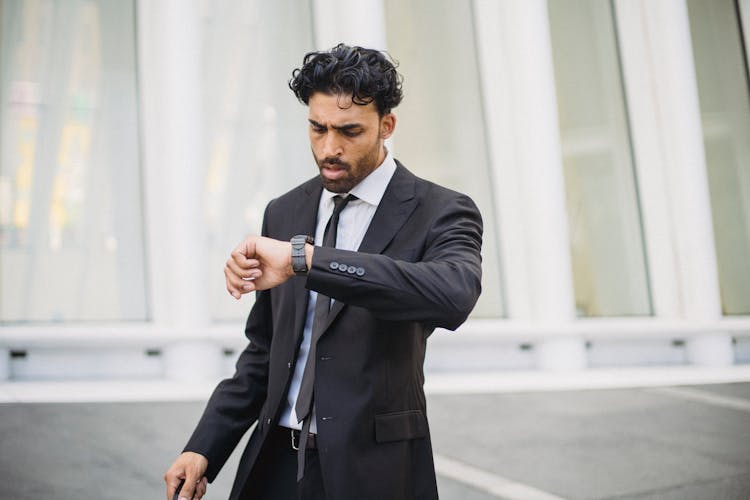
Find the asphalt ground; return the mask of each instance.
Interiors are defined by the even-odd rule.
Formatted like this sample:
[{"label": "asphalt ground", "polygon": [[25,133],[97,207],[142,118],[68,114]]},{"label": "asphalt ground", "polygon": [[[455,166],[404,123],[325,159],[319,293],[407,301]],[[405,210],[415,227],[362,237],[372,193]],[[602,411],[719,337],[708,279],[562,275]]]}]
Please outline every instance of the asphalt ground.
[{"label": "asphalt ground", "polygon": [[[692,386],[694,387],[561,391],[497,394],[429,394],[428,410],[435,451],[441,499],[447,500],[542,499],[656,499],[667,500],[750,499],[750,383]],[[0,403],[0,499],[165,499],[162,475],[183,446],[203,408],[203,402],[152,402],[144,403]],[[227,499],[238,458],[237,451],[208,490],[207,499]]]}]

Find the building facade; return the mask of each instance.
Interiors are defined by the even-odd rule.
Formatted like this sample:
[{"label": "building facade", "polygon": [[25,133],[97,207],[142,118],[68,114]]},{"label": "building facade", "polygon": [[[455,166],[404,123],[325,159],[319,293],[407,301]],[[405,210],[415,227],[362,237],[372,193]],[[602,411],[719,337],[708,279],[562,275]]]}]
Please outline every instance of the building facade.
[{"label": "building facade", "polygon": [[485,219],[483,296],[459,335],[440,332],[432,337],[427,367],[432,371],[571,370],[612,366],[730,366],[750,362],[750,88],[748,74],[750,0],[345,0],[205,1],[2,0],[0,12],[0,379],[160,378],[211,379],[231,372],[252,297],[236,302],[224,290],[223,263],[242,235],[259,231],[265,203],[315,173],[306,135],[306,111],[285,85],[305,53],[343,42],[385,49],[401,64],[405,98],[396,110],[398,129],[388,147],[416,174],[472,195]]}]

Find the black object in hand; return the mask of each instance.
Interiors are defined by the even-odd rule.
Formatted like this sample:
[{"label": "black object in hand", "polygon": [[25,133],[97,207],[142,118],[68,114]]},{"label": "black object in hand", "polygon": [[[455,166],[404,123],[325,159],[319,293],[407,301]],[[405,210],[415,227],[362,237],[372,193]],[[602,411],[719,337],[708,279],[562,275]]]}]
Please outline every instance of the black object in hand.
[{"label": "black object in hand", "polygon": [[179,500],[179,494],[185,482],[184,478],[180,483],[175,491],[173,498],[173,500]]}]

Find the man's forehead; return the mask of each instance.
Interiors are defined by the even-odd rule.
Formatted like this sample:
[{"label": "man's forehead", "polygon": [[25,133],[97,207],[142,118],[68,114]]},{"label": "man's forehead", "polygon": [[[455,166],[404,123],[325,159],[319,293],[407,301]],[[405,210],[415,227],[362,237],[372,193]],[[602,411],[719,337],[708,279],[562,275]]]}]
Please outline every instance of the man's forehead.
[{"label": "man's forehead", "polygon": [[309,118],[316,121],[325,120],[330,120],[338,122],[342,120],[347,121],[368,119],[370,114],[377,116],[377,109],[373,101],[365,105],[355,103],[352,99],[351,94],[328,94],[317,92],[310,97],[308,102],[309,110]]}]

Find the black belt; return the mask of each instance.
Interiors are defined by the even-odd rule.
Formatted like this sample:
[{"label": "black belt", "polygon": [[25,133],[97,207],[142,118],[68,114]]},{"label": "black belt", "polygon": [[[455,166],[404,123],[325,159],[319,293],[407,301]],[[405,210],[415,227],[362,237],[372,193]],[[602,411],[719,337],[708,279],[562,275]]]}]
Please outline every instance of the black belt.
[{"label": "black belt", "polygon": [[[291,445],[293,450],[298,450],[299,448],[301,431],[294,429],[289,429],[291,432]],[[308,433],[306,449],[308,450],[317,449],[316,434]]]}]

